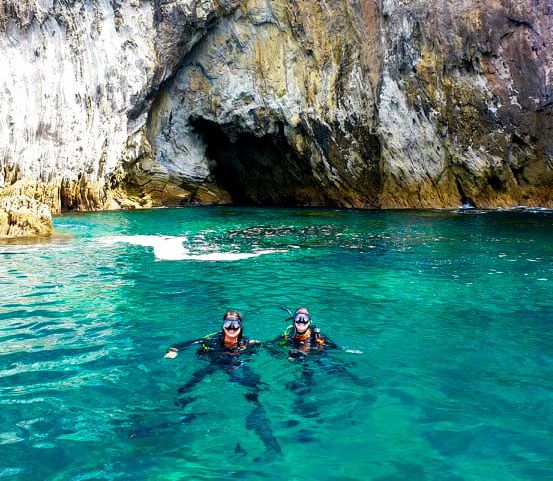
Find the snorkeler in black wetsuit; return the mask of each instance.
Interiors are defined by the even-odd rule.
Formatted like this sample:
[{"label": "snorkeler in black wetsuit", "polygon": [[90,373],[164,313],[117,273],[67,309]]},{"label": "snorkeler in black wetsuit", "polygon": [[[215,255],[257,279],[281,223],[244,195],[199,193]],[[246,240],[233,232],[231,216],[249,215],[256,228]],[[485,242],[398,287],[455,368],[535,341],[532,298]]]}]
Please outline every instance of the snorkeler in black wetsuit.
[{"label": "snorkeler in black wetsuit", "polygon": [[288,356],[290,360],[301,360],[306,358],[306,356],[317,353],[321,354],[328,350],[332,350],[339,349],[337,345],[327,337],[323,335],[317,327],[311,323],[311,316],[308,310],[304,308],[299,308],[292,316],[293,325],[289,326],[282,335],[275,339],[271,344],[271,351],[276,354],[275,346],[288,347]]},{"label": "snorkeler in black wetsuit", "polygon": [[[298,412],[307,417],[317,417],[319,413],[315,405],[306,410],[306,404],[302,397],[310,392],[314,384],[314,373],[313,365],[316,365],[327,374],[338,374],[356,382],[360,382],[359,378],[347,370],[347,365],[325,355],[330,351],[342,350],[339,346],[322,333],[312,322],[311,316],[307,308],[298,308],[290,319],[294,322],[285,330],[283,334],[275,339],[267,346],[270,353],[274,355],[280,355],[288,351],[288,359],[299,364],[299,379],[293,382],[288,382],[286,388],[295,393],[297,397],[295,403]],[[349,350],[345,352],[358,354],[360,351]]]},{"label": "snorkeler in black wetsuit", "polygon": [[[221,332],[201,339],[183,342],[170,347],[165,355],[166,358],[173,358],[177,356],[179,351],[183,350],[192,345],[199,345],[198,357],[208,360],[208,365],[197,370],[189,381],[178,390],[179,396],[187,393],[207,376],[219,370],[223,370],[228,375],[231,382],[235,382],[249,389],[245,396],[246,400],[255,406],[246,421],[246,428],[254,430],[264,443],[267,455],[271,456],[281,453],[280,445],[273,434],[265,410],[259,400],[261,379],[259,375],[246,365],[249,356],[255,353],[256,348],[261,343],[243,337],[242,318],[237,311],[226,311]],[[195,398],[180,396],[175,403],[183,407],[192,402]]]}]

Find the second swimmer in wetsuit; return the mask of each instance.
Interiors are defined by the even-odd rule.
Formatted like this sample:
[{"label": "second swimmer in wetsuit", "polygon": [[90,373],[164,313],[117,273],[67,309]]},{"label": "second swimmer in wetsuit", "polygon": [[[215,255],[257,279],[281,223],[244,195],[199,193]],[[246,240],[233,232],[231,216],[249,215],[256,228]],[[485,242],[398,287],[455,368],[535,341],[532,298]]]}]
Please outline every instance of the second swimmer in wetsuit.
[{"label": "second swimmer in wetsuit", "polygon": [[208,361],[206,366],[195,371],[189,381],[178,390],[180,396],[175,403],[183,407],[195,399],[181,396],[190,391],[205,378],[219,370],[223,371],[228,375],[231,382],[235,382],[249,389],[245,396],[246,400],[255,406],[246,420],[246,427],[256,432],[263,442],[268,456],[279,454],[281,450],[280,446],[273,434],[265,410],[259,400],[261,379],[259,375],[245,364],[249,360],[248,357],[255,353],[256,347],[260,345],[259,341],[249,340],[243,336],[242,317],[237,311],[229,310],[224,314],[222,332],[199,339],[172,345],[165,354],[165,358],[174,358],[181,351],[192,345],[198,345],[198,358]]},{"label": "second swimmer in wetsuit", "polygon": [[[311,316],[308,310],[302,307],[296,310],[290,319],[294,323],[285,330],[283,334],[272,341],[268,346],[269,351],[274,355],[284,354],[287,350],[289,360],[298,363],[299,380],[287,383],[286,388],[296,394],[296,411],[306,417],[318,417],[319,413],[316,405],[312,405],[309,413],[306,409],[306,404],[303,399],[312,389],[315,383],[314,377],[315,373],[314,367],[321,369],[327,374],[334,374],[348,378],[356,383],[360,382],[359,378],[348,370],[346,364],[326,355],[330,351],[342,350],[337,344],[321,333],[320,329],[313,325]],[[355,353],[360,353],[360,351],[347,350],[346,352]]]},{"label": "second swimmer in wetsuit", "polygon": [[280,345],[287,345],[290,347],[289,354],[289,359],[300,359],[312,352],[322,352],[329,349],[336,349],[339,347],[327,337],[321,334],[320,329],[311,324],[311,316],[309,312],[306,308],[298,308],[293,316],[293,326],[290,326],[285,332],[282,339],[277,343]]}]

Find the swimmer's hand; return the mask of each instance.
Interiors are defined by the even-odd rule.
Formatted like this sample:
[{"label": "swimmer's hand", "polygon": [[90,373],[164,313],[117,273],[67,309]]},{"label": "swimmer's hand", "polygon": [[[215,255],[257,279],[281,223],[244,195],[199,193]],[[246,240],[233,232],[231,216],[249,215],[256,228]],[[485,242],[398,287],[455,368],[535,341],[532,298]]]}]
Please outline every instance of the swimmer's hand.
[{"label": "swimmer's hand", "polygon": [[351,354],[363,354],[363,352],[359,350],[350,349],[346,349],[343,351]]},{"label": "swimmer's hand", "polygon": [[261,346],[261,342],[256,340],[249,340],[248,343],[249,346],[253,346],[256,347]]},{"label": "swimmer's hand", "polygon": [[178,355],[178,350],[175,348],[169,348],[164,356],[164,358],[172,359],[177,357]]}]

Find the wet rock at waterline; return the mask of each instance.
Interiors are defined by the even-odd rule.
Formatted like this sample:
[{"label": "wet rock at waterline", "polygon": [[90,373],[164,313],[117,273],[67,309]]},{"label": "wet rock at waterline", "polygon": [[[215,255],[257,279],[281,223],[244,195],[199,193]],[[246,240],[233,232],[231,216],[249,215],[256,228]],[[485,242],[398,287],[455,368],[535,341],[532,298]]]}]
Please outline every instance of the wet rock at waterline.
[{"label": "wet rock at waterline", "polygon": [[0,240],[7,238],[48,237],[53,234],[52,219],[48,206],[28,196],[22,195],[0,198]]},{"label": "wet rock at waterline", "polygon": [[97,210],[197,203],[238,203],[359,207],[455,207],[463,203],[480,207],[553,206],[553,94],[550,76],[553,69],[553,11],[546,1],[513,2],[360,0],[304,1],[289,0],[129,2],[106,1],[68,3],[6,0],[0,10],[0,49],[5,67],[0,74],[3,99],[0,108],[0,182],[7,187],[19,181],[34,188],[36,198],[48,204],[54,213],[63,210]]}]

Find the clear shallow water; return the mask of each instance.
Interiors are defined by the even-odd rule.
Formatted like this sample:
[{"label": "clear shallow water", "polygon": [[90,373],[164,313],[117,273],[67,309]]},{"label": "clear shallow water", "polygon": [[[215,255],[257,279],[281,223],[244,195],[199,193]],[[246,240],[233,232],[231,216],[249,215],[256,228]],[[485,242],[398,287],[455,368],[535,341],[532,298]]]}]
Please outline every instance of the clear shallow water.
[{"label": "clear shallow water", "polygon": [[[42,245],[0,247],[0,479],[157,479],[440,480],[553,480],[553,215],[549,213],[394,212],[229,208],[189,208],[185,209],[62,216],[55,221],[57,229],[74,237]],[[273,338],[287,326],[278,307],[308,305],[322,330],[342,346],[363,354],[333,353],[332,360],[345,364],[358,383],[341,373],[314,369],[314,387],[301,398],[285,386],[300,378],[298,366],[260,351],[249,365],[263,380],[261,400],[284,454],[272,462],[263,458],[263,443],[245,424],[252,407],[244,398],[245,389],[218,372],[195,388],[195,401],[181,409],[174,404],[178,389],[202,363],[191,350],[174,360],[161,359],[167,345],[218,330],[224,309],[235,306],[245,314],[247,335],[264,341]],[[235,453],[236,442],[246,451]]]}]

